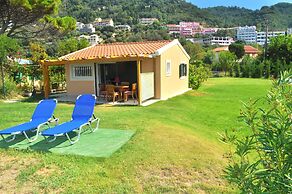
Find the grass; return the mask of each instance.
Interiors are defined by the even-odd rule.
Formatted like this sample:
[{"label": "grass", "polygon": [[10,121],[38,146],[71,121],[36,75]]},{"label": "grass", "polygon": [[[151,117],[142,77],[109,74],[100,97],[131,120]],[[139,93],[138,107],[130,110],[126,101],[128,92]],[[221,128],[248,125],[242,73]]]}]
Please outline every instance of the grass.
[{"label": "grass", "polygon": [[[68,193],[157,193],[166,192],[175,193],[179,192],[200,193],[237,193],[236,189],[225,181],[222,170],[228,161],[223,156],[228,148],[218,140],[218,134],[226,129],[237,128],[244,128],[237,118],[241,107],[241,101],[246,101],[250,98],[264,97],[270,86],[270,81],[257,79],[214,78],[205,83],[198,91],[191,91],[183,95],[145,107],[117,107],[97,106],[95,110],[96,115],[101,118],[101,128],[136,129],[136,134],[123,148],[107,159],[102,159],[83,157],[58,155],[49,153],[43,153],[28,151],[21,151],[10,149],[6,150],[0,149],[0,191],[8,192],[12,187],[14,192],[32,192],[41,193],[45,192]],[[36,104],[24,102],[9,104],[0,102],[0,129],[28,120]],[[69,120],[74,105],[58,104],[56,115],[63,121]]]}]

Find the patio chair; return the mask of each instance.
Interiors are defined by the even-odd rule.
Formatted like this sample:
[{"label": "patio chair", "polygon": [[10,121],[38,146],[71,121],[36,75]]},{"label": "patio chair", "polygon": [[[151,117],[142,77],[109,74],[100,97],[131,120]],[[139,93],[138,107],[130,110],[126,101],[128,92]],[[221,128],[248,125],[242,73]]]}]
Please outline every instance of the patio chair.
[{"label": "patio chair", "polygon": [[137,100],[137,85],[138,84],[134,83],[133,82],[132,87],[130,91],[125,91],[125,96],[126,102],[128,100],[128,96],[131,96],[134,101],[135,101],[136,98]]},{"label": "patio chair", "polygon": [[[77,97],[74,109],[72,114],[72,118],[71,121],[63,123],[55,127],[41,132],[41,135],[45,137],[49,143],[55,141],[58,136],[63,136],[65,135],[70,142],[72,144],[76,143],[80,138],[80,136],[85,126],[89,126],[90,130],[93,132],[97,130],[98,128],[100,119],[95,117],[94,113],[94,109],[96,101],[96,96],[94,95],[89,94],[85,94]],[[70,132],[74,132],[75,130],[77,133],[77,138],[76,140],[72,140],[69,135]],[[94,129],[92,126],[95,121],[96,125]]]},{"label": "patio chair", "polygon": [[106,100],[107,94],[106,88],[105,84],[99,84],[99,99],[100,101],[101,97],[105,98],[103,99]]},{"label": "patio chair", "polygon": [[108,102],[108,98],[111,97],[113,100],[113,104],[116,100],[116,97],[119,97],[119,92],[116,92],[115,90],[115,86],[113,85],[106,85],[107,99]]},{"label": "patio chair", "polygon": [[[41,127],[46,126],[50,128],[50,123],[55,122],[57,125],[57,123],[59,119],[54,117],[53,113],[55,109],[57,104],[57,100],[53,99],[48,99],[50,100],[41,100],[38,104],[34,112],[30,121],[13,127],[8,128],[4,130],[0,131],[0,134],[4,141],[9,142],[15,140],[17,134],[24,134],[25,138],[30,142],[32,142],[36,140],[37,139],[40,132]],[[28,137],[27,131],[28,133],[29,131],[34,132],[35,132],[35,137],[32,138]],[[8,135],[12,136],[12,138],[8,139],[3,136],[7,136]]]},{"label": "patio chair", "polygon": [[121,86],[129,86],[131,84],[128,82],[121,82]]}]

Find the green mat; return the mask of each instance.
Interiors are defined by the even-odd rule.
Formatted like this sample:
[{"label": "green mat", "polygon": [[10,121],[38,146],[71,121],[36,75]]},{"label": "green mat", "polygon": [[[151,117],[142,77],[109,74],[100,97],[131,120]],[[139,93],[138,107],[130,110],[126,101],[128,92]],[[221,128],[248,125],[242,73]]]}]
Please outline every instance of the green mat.
[{"label": "green mat", "polygon": [[[64,154],[85,156],[106,158],[111,156],[115,152],[123,146],[133,136],[135,132],[130,130],[103,129],[99,129],[93,133],[87,132],[83,133],[79,141],[73,145],[70,144],[66,137],[58,137],[57,140],[51,143],[47,142],[43,137],[39,137],[35,142],[29,143],[23,136],[19,135],[15,141],[8,143],[3,140],[0,141],[0,148],[7,148],[26,149],[44,151],[60,154]],[[73,133],[69,136],[74,135]]]}]

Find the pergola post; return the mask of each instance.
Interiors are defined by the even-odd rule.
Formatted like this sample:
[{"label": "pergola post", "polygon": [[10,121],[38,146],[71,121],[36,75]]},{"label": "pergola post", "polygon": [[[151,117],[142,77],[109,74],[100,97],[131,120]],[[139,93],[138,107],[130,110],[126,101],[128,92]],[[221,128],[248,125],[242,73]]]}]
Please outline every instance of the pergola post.
[{"label": "pergola post", "polygon": [[50,83],[49,74],[48,65],[46,64],[41,65],[43,66],[43,76],[44,88],[44,92],[45,98],[48,98],[50,93]]},{"label": "pergola post", "polygon": [[138,57],[137,64],[137,76],[138,92],[138,104],[141,105],[142,103],[142,97],[141,93],[142,93],[141,76],[141,61]]}]

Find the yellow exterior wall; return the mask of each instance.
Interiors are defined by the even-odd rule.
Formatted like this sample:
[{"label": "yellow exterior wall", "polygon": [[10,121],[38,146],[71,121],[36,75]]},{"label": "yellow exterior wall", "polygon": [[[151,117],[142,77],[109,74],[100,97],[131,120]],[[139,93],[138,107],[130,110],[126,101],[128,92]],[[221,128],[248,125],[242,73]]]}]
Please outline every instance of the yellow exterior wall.
[{"label": "yellow exterior wall", "polygon": [[87,93],[91,94],[95,94],[95,85],[94,87],[95,82],[90,80],[91,81],[85,81],[77,80],[79,81],[73,80],[71,80],[71,75],[70,77],[71,72],[70,71],[71,69],[69,64],[65,65],[66,80],[67,88],[67,94],[72,95],[78,95]]},{"label": "yellow exterior wall", "polygon": [[155,57],[157,58],[144,59],[142,60],[141,65],[141,73],[154,72],[154,98],[159,99],[160,99],[161,95],[161,84],[160,67],[160,57]]},{"label": "yellow exterior wall", "polygon": [[155,60],[150,58],[148,59],[143,59],[141,62],[141,73],[154,72],[154,64]]},{"label": "yellow exterior wall", "polygon": [[[188,81],[189,65],[189,61],[188,57],[184,54],[183,50],[177,45],[176,45],[164,51],[160,57],[160,65],[161,69],[160,73],[161,79],[161,94],[160,98],[163,99],[167,99],[183,93],[187,91],[188,91]],[[187,76],[182,78],[179,78],[179,66],[182,62],[183,63],[187,64]],[[167,61],[170,60],[171,62],[171,75],[169,76],[166,75],[166,61]]]},{"label": "yellow exterior wall", "polygon": [[156,99],[160,99],[161,97],[161,65],[160,67],[161,63],[160,61],[161,61],[160,55],[159,57],[158,57],[154,59],[155,63],[154,66],[155,72],[154,77],[155,75],[155,97]]},{"label": "yellow exterior wall", "polygon": [[[174,45],[163,52],[161,55],[154,58],[141,58],[141,73],[154,72],[155,98],[164,100],[183,93],[188,90],[188,82],[189,64],[189,60],[182,50],[178,45]],[[94,80],[87,81],[75,80],[71,80],[70,72],[71,68],[71,64],[66,64],[65,66],[67,87],[67,93],[70,95],[78,95],[84,93],[95,93],[95,84]],[[187,76],[181,79],[179,77],[179,66],[182,62],[187,64]],[[171,59],[171,75],[169,76],[166,75],[166,61]],[[111,59],[107,62],[127,61],[134,61],[138,59],[129,58],[127,59]],[[80,61],[73,64],[88,64],[88,61]]]}]

